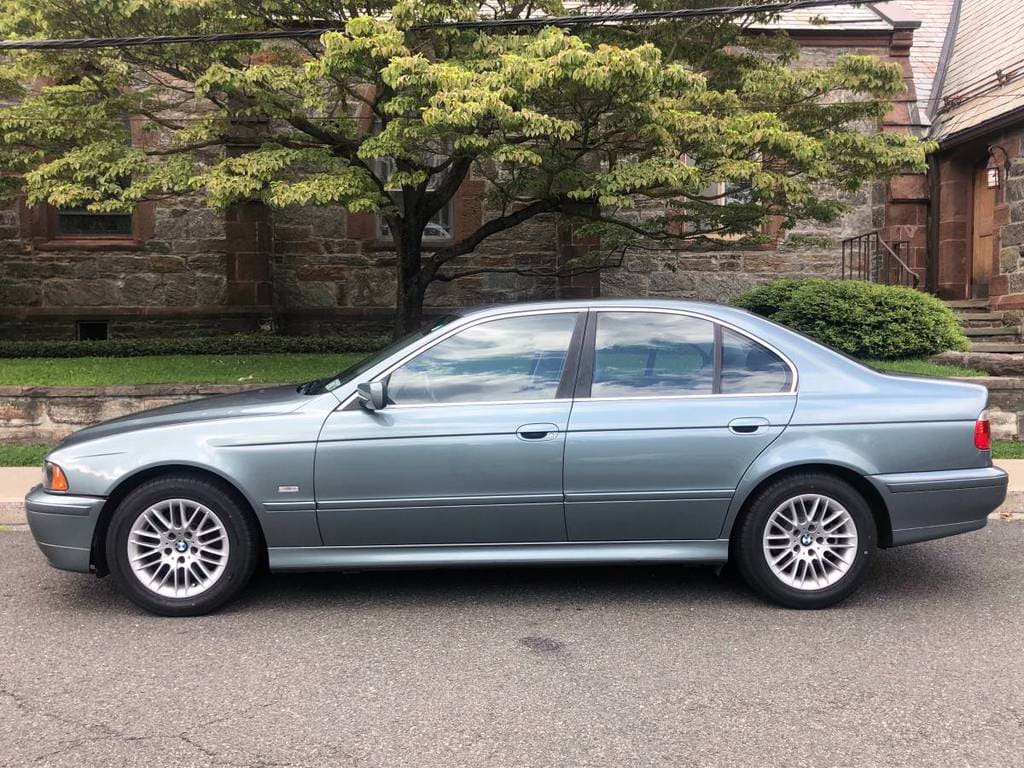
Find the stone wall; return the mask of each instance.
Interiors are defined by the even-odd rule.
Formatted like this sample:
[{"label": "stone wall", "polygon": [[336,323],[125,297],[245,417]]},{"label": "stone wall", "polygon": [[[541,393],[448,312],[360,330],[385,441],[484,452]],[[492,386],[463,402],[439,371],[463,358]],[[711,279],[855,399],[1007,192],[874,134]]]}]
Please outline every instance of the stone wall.
[{"label": "stone wall", "polygon": [[0,440],[21,443],[38,443],[53,444],[75,431],[96,423],[152,408],[220,394],[229,394],[259,388],[267,385],[138,385],[133,386],[85,387],[54,387],[0,386]]},{"label": "stone wall", "polygon": [[992,429],[992,438],[1003,440],[1020,440],[1024,429],[1024,377],[979,377],[964,380],[973,383],[980,383],[989,389],[989,405],[987,410]]},{"label": "stone wall", "polygon": [[[0,386],[0,440],[18,443],[38,443],[53,444],[75,431],[102,421],[161,406],[222,394],[229,394],[261,388],[267,385],[152,385],[89,387],[56,387]],[[989,389],[989,414],[995,439],[1020,439],[1024,429],[1024,377],[1019,376],[969,378],[964,381],[982,384]]]},{"label": "stone wall", "polygon": [[[274,274],[277,306],[285,332],[297,334],[309,333],[378,331],[389,328],[395,302],[396,257],[389,241],[380,237],[375,216],[348,213],[342,208],[289,208],[274,212]],[[469,306],[553,298],[559,295],[556,278],[527,276],[498,272],[487,272],[450,282],[435,282],[429,287],[426,299],[428,314],[441,314],[451,309]],[[487,240],[472,254],[458,260],[459,271],[490,268],[552,269],[558,256],[558,218],[545,215]],[[481,210],[483,188],[471,178],[454,200],[455,236],[475,230],[483,219],[498,212]]]},{"label": "stone wall", "polygon": [[118,239],[56,238],[38,225],[46,210],[28,210],[16,204],[0,209],[0,335],[7,338],[74,338],[76,320],[103,320],[109,323],[111,337],[124,337],[253,329],[270,312],[266,309],[250,311],[245,306],[227,310],[228,274],[224,215],[188,199],[168,204],[150,205],[135,214],[137,235]]}]

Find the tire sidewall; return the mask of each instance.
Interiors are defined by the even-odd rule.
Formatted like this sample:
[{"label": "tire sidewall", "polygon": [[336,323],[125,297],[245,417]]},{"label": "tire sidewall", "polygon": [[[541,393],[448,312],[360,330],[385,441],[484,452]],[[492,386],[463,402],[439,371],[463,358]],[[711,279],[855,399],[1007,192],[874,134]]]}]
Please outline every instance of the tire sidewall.
[{"label": "tire sidewall", "polygon": [[[742,524],[737,555],[741,571],[751,585],[783,605],[794,608],[822,608],[831,606],[845,599],[861,585],[877,551],[877,527],[871,511],[863,496],[847,482],[829,475],[803,474],[781,480],[765,489],[752,504]],[[852,566],[836,583],[819,590],[799,590],[783,583],[772,571],[763,553],[763,536],[770,517],[777,508],[787,500],[800,495],[813,493],[830,497],[843,506],[850,514],[857,528],[858,549]]]},{"label": "tire sidewall", "polygon": [[[147,482],[132,491],[118,506],[114,513],[107,533],[106,550],[109,570],[116,583],[133,602],[154,613],[167,616],[187,616],[200,615],[215,610],[236,595],[250,578],[255,564],[252,524],[247,514],[231,496],[213,484],[193,478],[164,478]],[[192,500],[202,504],[216,513],[225,528],[229,547],[228,561],[223,572],[215,584],[203,593],[185,598],[169,598],[150,591],[139,580],[133,571],[128,560],[127,542],[131,528],[140,513],[156,503],[177,498]]]}]

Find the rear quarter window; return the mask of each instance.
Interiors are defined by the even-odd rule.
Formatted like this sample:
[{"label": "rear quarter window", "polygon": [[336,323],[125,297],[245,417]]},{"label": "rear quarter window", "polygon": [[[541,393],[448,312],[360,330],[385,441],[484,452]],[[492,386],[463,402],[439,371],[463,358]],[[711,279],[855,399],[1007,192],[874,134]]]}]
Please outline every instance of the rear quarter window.
[{"label": "rear quarter window", "polygon": [[722,328],[722,341],[721,394],[767,394],[788,392],[792,387],[793,382],[791,369],[779,356],[761,344],[729,329]]}]

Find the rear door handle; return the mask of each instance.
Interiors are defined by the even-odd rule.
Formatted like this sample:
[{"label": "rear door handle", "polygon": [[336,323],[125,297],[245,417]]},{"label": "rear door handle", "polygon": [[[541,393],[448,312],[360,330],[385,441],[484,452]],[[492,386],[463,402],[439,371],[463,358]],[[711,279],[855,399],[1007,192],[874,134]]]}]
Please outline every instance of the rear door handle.
[{"label": "rear door handle", "polygon": [[552,423],[536,423],[523,425],[517,429],[516,434],[519,439],[534,442],[550,440],[554,439],[558,433],[558,426]]},{"label": "rear door handle", "polygon": [[768,419],[760,417],[746,417],[735,419],[729,422],[728,427],[730,431],[736,434],[751,434],[756,433],[770,424]]}]

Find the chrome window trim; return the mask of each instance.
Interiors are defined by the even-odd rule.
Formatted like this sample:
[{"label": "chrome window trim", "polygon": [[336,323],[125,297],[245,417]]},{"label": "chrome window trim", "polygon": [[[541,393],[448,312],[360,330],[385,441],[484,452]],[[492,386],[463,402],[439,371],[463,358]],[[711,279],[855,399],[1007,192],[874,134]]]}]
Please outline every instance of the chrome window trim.
[{"label": "chrome window trim", "polygon": [[424,403],[400,405],[388,405],[386,409],[412,409],[434,407],[462,407],[485,406],[525,405],[571,403],[573,399],[567,398],[555,398],[550,399],[509,400],[493,401],[473,401],[442,403]]},{"label": "chrome window trim", "polygon": [[[577,315],[588,311],[586,307],[536,310],[514,311],[497,315],[489,315],[458,325],[425,346],[419,347],[376,376],[371,381],[381,381],[411,360],[423,354],[444,341],[464,331],[485,323],[512,318],[539,315],[564,314]],[[506,401],[472,401],[449,403],[428,403],[403,405],[389,404],[386,408],[412,408],[484,405],[571,402],[570,399],[538,399]],[[347,405],[347,399],[340,407]]]},{"label": "chrome window trim", "polygon": [[664,400],[738,398],[759,397],[795,397],[796,392],[763,393],[709,393],[690,395],[651,395],[600,397],[580,398],[574,401],[580,403],[591,401],[600,402],[640,400]]},{"label": "chrome window trim", "polygon": [[592,307],[590,311],[598,313],[634,312],[639,313],[680,315],[708,321],[728,329],[764,347],[779,357],[789,368],[791,375],[791,384],[788,391],[772,393],[703,393],[691,395],[640,395],[632,396],[579,398],[580,401],[588,400],[636,400],[659,399],[682,399],[716,397],[753,397],[788,396],[797,394],[799,373],[793,361],[779,349],[746,330],[732,323],[698,311],[652,307],[617,307],[604,306],[600,307]]},{"label": "chrome window trim", "polygon": [[[389,405],[388,409],[404,409],[538,404],[593,401],[597,402],[643,400],[663,400],[707,398],[775,397],[796,395],[798,391],[799,372],[791,359],[775,346],[730,322],[705,313],[691,310],[632,306],[596,306],[589,305],[570,308],[557,308],[511,311],[495,315],[489,315],[457,325],[426,345],[411,352],[374,377],[370,381],[381,381],[407,362],[460,332],[484,323],[514,317],[553,314],[569,314],[613,312],[632,312],[689,316],[718,324],[761,345],[779,357],[789,368],[792,379],[790,391],[771,393],[704,393],[688,395],[646,395],[609,397],[563,398],[539,400],[491,401],[478,401],[451,403],[431,403],[400,405]],[[354,392],[341,402],[336,410],[343,410],[358,398]]]}]

